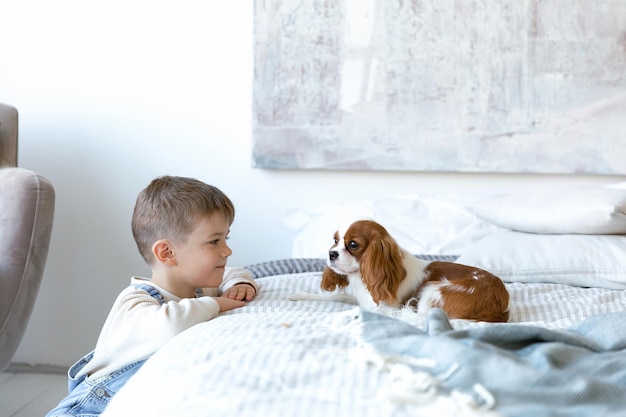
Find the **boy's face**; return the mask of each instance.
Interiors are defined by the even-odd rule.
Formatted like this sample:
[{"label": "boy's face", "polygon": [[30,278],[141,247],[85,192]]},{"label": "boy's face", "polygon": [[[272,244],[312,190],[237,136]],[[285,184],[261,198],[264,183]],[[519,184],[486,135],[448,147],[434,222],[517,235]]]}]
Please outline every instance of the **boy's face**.
[{"label": "boy's face", "polygon": [[230,225],[224,216],[216,214],[209,218],[204,218],[197,221],[194,229],[184,243],[176,243],[175,247],[177,270],[177,274],[184,283],[194,288],[209,287],[218,287],[222,282],[228,257],[233,253],[226,241],[229,233]]}]

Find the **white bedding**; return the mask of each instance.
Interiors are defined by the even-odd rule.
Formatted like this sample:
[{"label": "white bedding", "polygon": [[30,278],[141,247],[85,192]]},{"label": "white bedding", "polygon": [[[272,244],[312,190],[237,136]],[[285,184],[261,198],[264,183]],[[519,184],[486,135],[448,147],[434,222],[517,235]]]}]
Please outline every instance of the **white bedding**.
[{"label": "white bedding", "polygon": [[[258,268],[261,289],[256,299],[245,306],[194,327],[174,338],[148,361],[111,402],[103,417],[150,416],[198,417],[203,416],[286,416],[293,417],[429,416],[445,417],[503,415],[515,417],[624,415],[626,390],[626,237],[621,226],[626,191],[599,194],[606,197],[600,202],[587,197],[598,193],[586,189],[584,196],[577,191],[559,210],[568,214],[559,225],[560,235],[522,233],[555,225],[555,213],[535,210],[538,196],[522,207],[514,195],[514,211],[490,204],[472,208],[490,221],[478,217],[455,198],[440,199],[407,196],[354,204],[333,205],[295,211],[286,220],[298,233],[294,240],[294,258],[324,258],[339,218],[350,215],[369,216],[383,224],[403,247],[414,253],[461,256],[458,261],[495,271],[504,279],[511,295],[510,324],[475,323],[461,320],[450,321],[436,311],[425,320],[408,311],[379,311],[398,320],[364,313],[356,306],[332,302],[289,301],[289,295],[300,292],[319,292],[323,259],[269,261]],[[593,233],[612,233],[574,236],[582,222],[603,226]],[[518,227],[517,218],[524,218],[523,227]],[[511,231],[513,221],[521,231]]]},{"label": "white bedding", "polygon": [[[242,308],[223,314],[208,322],[197,325],[176,337],[154,355],[113,399],[103,417],[143,416],[296,416],[300,417],[359,416],[449,416],[496,415],[497,398],[492,398],[489,392],[478,384],[472,392],[452,392],[440,389],[448,375],[427,371],[435,364],[424,361],[419,371],[402,363],[402,359],[381,356],[365,346],[361,337],[360,310],[355,306],[332,302],[294,302],[287,298],[295,292],[319,292],[320,272],[309,272],[266,277],[258,280],[261,289],[257,298]],[[512,305],[511,326],[527,324],[553,328],[564,328],[593,315],[626,310],[626,291],[574,287],[557,284],[509,283]],[[452,323],[456,329],[490,325],[457,320]],[[402,314],[404,319],[411,322],[411,316]]]}]

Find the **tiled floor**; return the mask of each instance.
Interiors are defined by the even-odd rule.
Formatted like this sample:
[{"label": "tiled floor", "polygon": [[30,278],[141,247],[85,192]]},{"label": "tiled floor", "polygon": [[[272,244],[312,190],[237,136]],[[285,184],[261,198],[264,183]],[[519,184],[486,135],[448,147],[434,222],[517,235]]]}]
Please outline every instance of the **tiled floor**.
[{"label": "tiled floor", "polygon": [[0,373],[0,417],[42,417],[56,405],[67,393],[67,376],[63,374],[33,373],[28,372],[24,373],[15,373],[10,372]]}]

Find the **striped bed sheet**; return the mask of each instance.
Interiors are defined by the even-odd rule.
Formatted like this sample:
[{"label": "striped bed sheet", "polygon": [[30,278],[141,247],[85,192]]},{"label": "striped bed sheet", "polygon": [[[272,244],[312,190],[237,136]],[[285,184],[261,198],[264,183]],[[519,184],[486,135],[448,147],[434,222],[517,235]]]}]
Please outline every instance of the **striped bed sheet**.
[{"label": "striped bed sheet", "polygon": [[[532,414],[501,412],[498,399],[480,384],[462,391],[445,389],[446,382],[457,370],[430,372],[437,364],[426,358],[409,360],[382,355],[365,342],[361,310],[353,305],[324,301],[290,301],[289,295],[299,292],[320,292],[322,261],[317,258],[275,261],[248,266],[261,287],[258,296],[244,307],[224,313],[212,320],[195,326],[175,337],[152,357],[112,400],[103,417],[137,415],[164,416],[297,416],[301,417],[356,416],[499,416],[550,415],[549,410],[534,409]],[[512,304],[510,324],[506,324],[514,333],[517,326],[537,326],[550,329],[566,329],[588,318],[602,314],[626,311],[626,291],[575,287],[565,285],[508,283]],[[408,312],[381,312],[420,330],[425,324]],[[495,324],[452,320],[453,329],[481,329]]]},{"label": "striped bed sheet", "polygon": [[[288,259],[275,260],[249,265],[245,267],[252,275],[256,279],[269,276],[308,272],[321,272],[326,264],[326,260],[319,258],[286,258]],[[424,254],[415,256],[428,261],[453,261],[457,259],[459,255],[434,255]]]}]

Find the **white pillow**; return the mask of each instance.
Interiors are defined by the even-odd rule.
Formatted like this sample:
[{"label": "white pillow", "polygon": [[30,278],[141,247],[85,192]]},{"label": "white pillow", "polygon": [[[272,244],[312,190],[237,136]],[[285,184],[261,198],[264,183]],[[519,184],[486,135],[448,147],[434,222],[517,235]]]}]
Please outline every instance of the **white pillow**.
[{"label": "white pillow", "polygon": [[373,219],[382,224],[397,241],[400,245],[413,254],[457,255],[487,235],[503,229],[478,218],[461,204],[457,203],[461,196],[433,196],[423,197],[416,195],[401,195],[370,200],[323,204],[307,208],[291,210],[284,218],[284,223],[291,229],[296,231],[292,244],[292,258],[326,258],[328,251],[332,245],[334,232],[345,220],[357,217],[365,217]]},{"label": "white pillow", "polygon": [[626,235],[543,235],[506,231],[487,236],[461,255],[455,262],[485,269],[501,277],[504,281],[513,282],[539,283],[543,282],[556,283],[585,287],[599,287],[613,289],[626,289]]},{"label": "white pillow", "polygon": [[626,234],[626,191],[614,188],[596,187],[575,187],[563,189],[547,189],[531,193],[515,193],[491,196],[469,204],[467,208],[479,217],[498,226],[517,231],[533,233],[560,234]]}]

